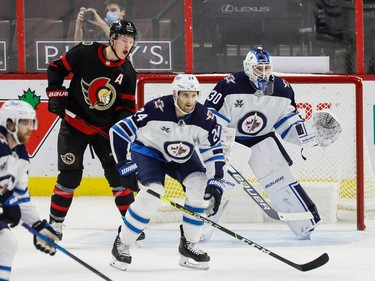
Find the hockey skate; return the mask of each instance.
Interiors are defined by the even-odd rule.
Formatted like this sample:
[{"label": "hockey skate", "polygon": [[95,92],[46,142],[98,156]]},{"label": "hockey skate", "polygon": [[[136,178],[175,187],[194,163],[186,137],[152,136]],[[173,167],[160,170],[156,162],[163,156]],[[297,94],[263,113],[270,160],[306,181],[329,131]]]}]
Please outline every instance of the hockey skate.
[{"label": "hockey skate", "polygon": [[116,268],[120,270],[126,271],[129,264],[131,264],[132,258],[130,255],[130,250],[129,252],[130,245],[126,245],[122,243],[119,234],[121,230],[121,225],[118,230],[118,233],[114,242],[112,250],[112,259],[110,263],[111,266]]},{"label": "hockey skate", "polygon": [[181,256],[179,263],[180,266],[185,267],[196,269],[204,270],[208,270],[209,266],[208,262],[210,261],[210,257],[207,254],[197,247],[197,245],[186,240],[183,230],[182,225],[180,225],[181,237],[180,239],[179,252]]},{"label": "hockey skate", "polygon": [[56,233],[57,237],[58,237],[59,241],[61,241],[63,236],[62,229],[65,225],[64,226],[63,222],[57,222],[53,220],[50,220],[49,224],[50,224],[53,229]]},{"label": "hockey skate", "polygon": [[145,234],[143,231],[137,238],[135,242],[135,244],[138,248],[142,248],[143,247],[143,243],[142,243],[145,238]]}]

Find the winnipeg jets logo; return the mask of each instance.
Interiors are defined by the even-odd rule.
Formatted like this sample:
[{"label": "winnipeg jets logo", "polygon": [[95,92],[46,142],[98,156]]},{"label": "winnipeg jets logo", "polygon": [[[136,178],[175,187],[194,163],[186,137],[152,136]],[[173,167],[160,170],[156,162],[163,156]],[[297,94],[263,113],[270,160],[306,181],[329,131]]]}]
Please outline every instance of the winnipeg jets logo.
[{"label": "winnipeg jets logo", "polygon": [[236,100],[235,104],[233,105],[236,107],[242,107],[244,104],[243,100]]},{"label": "winnipeg jets logo", "polygon": [[167,133],[170,133],[171,129],[167,127],[163,126],[162,125],[161,130]]},{"label": "winnipeg jets logo", "polygon": [[174,155],[178,157],[185,154],[187,150],[186,148],[181,145],[181,143],[179,144],[171,147],[171,151],[172,151]]},{"label": "winnipeg jets logo", "polygon": [[106,110],[112,106],[116,99],[116,91],[114,87],[109,83],[110,79],[105,77],[101,77],[94,80],[90,83],[85,82],[82,78],[81,82],[81,86],[85,101],[89,106],[90,109],[96,109],[101,111]]},{"label": "winnipeg jets logo", "polygon": [[2,143],[6,144],[7,142],[7,141],[4,135],[0,134],[0,143]]},{"label": "winnipeg jets logo", "polygon": [[248,135],[256,135],[265,128],[266,124],[267,124],[267,120],[264,114],[260,113],[262,112],[252,111],[254,112],[250,112],[243,117],[238,123],[238,129],[240,133]]},{"label": "winnipeg jets logo", "polygon": [[234,76],[231,74],[228,75],[224,78],[227,84],[232,83],[236,84]]},{"label": "winnipeg jets logo", "polygon": [[283,79],[284,88],[290,87],[290,85],[287,81]]},{"label": "winnipeg jets logo", "polygon": [[188,159],[191,155],[193,153],[194,149],[193,145],[187,142],[166,142],[164,146],[165,151],[169,156],[178,160]]},{"label": "winnipeg jets logo", "polygon": [[164,111],[164,102],[160,99],[158,99],[158,100],[154,102],[154,105],[156,109],[160,109],[163,113]]},{"label": "winnipeg jets logo", "polygon": [[214,119],[214,115],[209,109],[207,112],[207,116],[206,120]]}]

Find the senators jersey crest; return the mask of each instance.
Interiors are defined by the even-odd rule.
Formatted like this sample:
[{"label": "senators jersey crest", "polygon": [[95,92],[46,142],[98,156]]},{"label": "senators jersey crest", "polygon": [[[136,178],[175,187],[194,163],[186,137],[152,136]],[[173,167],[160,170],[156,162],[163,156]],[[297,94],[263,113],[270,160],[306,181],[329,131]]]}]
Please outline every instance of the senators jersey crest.
[{"label": "senators jersey crest", "polygon": [[109,83],[110,79],[104,77],[100,77],[89,83],[85,82],[82,78],[81,82],[82,92],[84,95],[85,102],[88,104],[90,109],[96,109],[101,111],[106,110],[111,107],[114,103],[116,99],[116,91],[114,87]]}]

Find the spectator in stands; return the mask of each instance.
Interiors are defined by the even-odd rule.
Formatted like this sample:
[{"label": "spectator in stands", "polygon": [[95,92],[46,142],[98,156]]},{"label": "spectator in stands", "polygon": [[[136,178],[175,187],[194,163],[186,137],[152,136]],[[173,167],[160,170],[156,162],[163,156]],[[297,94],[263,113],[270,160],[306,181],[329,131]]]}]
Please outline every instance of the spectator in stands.
[{"label": "spectator in stands", "polygon": [[103,20],[94,8],[89,8],[81,7],[79,12],[77,16],[75,30],[74,41],[90,40],[106,40],[109,36],[110,31],[110,27],[116,20],[120,19],[124,19],[125,13],[125,5],[123,0],[105,0],[104,7],[106,12],[106,16]]}]

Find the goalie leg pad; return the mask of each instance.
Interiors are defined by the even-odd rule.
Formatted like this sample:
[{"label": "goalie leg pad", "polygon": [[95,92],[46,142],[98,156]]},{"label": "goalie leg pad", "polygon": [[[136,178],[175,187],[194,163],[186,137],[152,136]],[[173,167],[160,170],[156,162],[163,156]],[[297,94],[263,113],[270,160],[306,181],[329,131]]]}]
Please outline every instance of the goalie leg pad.
[{"label": "goalie leg pad", "polygon": [[287,213],[312,212],[314,219],[308,220],[288,222],[287,224],[295,235],[301,237],[306,237],[315,228],[316,224],[320,222],[320,216],[314,204],[307,194],[293,176],[288,165],[288,164],[273,138],[267,138],[252,147],[252,154],[249,163],[255,175],[258,179],[261,185],[266,192],[277,211]]},{"label": "goalie leg pad", "polygon": [[[147,226],[150,221],[151,217],[155,214],[162,203],[161,200],[153,196],[146,191],[141,189],[136,196],[134,201],[129,208],[123,220],[124,224],[121,231],[119,235],[123,244],[128,245],[132,245]],[[164,186],[160,183],[151,183],[146,187],[162,195],[164,194]]]}]

